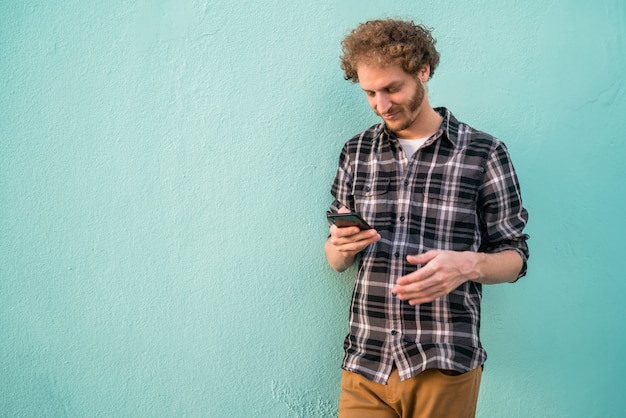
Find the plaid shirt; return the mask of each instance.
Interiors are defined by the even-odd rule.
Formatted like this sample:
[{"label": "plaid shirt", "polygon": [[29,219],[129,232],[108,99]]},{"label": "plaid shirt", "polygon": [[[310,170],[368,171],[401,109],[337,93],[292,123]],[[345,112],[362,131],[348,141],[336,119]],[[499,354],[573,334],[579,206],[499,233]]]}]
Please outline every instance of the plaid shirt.
[{"label": "plaid shirt", "polygon": [[498,252],[505,250],[516,250],[522,257],[524,264],[520,277],[525,274],[528,255],[527,236],[522,233],[527,221],[527,213],[522,204],[518,181],[506,147],[502,142],[459,121],[445,108],[437,108],[444,119],[440,128],[409,161],[396,137],[381,124],[375,125],[348,141],[341,152],[338,168],[331,191],[335,199],[331,206],[332,213],[344,206],[359,213],[381,234],[381,240],[362,251],[351,304],[349,332],[345,340],[343,368],[361,374],[375,382],[386,383],[395,362],[402,381],[430,368],[446,369],[466,372],[483,364],[487,357],[479,337],[482,290],[479,283],[468,281],[448,295],[430,303],[413,306],[391,294],[391,290],[398,278],[419,268],[406,262],[406,255],[422,253],[432,249],[462,251]]}]

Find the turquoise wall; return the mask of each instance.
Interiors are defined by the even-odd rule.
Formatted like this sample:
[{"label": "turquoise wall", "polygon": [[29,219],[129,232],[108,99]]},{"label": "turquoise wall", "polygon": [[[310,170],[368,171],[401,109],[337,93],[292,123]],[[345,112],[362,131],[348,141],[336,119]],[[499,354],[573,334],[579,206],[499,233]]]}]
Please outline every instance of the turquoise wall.
[{"label": "turquoise wall", "polygon": [[358,87],[344,81],[338,63],[340,38],[358,22],[382,16],[411,17],[434,28],[443,62],[429,85],[432,104],[448,106],[459,118],[506,141],[514,158],[530,215],[531,261],[528,276],[518,283],[485,289],[483,335],[489,355],[479,402],[479,417],[620,417],[626,415],[623,384],[626,337],[623,260],[625,225],[623,217],[626,114],[626,4],[621,0],[466,1],[224,1],[82,1],[0,0],[0,344],[0,415],[34,417],[144,416],[267,417],[321,417],[335,414],[340,376],[339,364],[354,270],[338,275],[327,268],[322,250],[327,231],[324,217],[339,149],[350,136],[376,121]]}]

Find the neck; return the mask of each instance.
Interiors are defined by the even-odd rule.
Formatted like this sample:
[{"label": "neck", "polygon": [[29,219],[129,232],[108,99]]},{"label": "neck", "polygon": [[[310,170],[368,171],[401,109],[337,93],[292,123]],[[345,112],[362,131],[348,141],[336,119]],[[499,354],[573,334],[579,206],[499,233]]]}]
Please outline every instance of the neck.
[{"label": "neck", "polygon": [[397,132],[398,136],[404,138],[426,138],[436,133],[441,125],[443,119],[442,116],[433,109],[425,99],[417,118],[411,126],[401,132]]}]

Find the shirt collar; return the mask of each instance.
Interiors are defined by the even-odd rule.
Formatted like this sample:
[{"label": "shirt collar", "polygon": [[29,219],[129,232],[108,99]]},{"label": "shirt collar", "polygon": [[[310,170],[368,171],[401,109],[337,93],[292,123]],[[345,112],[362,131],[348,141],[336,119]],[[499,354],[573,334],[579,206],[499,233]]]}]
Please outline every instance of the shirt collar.
[{"label": "shirt collar", "polygon": [[[447,108],[443,107],[438,107],[433,109],[442,116],[443,120],[438,131],[434,136],[434,141],[441,137],[447,140],[455,147],[458,143],[458,132],[459,122]],[[374,142],[382,141],[383,138],[396,139],[398,138],[392,131],[388,130],[383,122],[374,126]]]}]

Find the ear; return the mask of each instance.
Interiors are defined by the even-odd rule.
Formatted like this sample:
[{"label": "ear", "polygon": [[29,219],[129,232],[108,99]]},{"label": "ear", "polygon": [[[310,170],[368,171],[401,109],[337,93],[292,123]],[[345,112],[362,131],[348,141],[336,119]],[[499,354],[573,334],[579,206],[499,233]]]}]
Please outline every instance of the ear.
[{"label": "ear", "polygon": [[419,70],[418,76],[421,82],[425,83],[429,80],[430,76],[430,68],[429,64],[424,64],[424,65],[420,71]]}]

